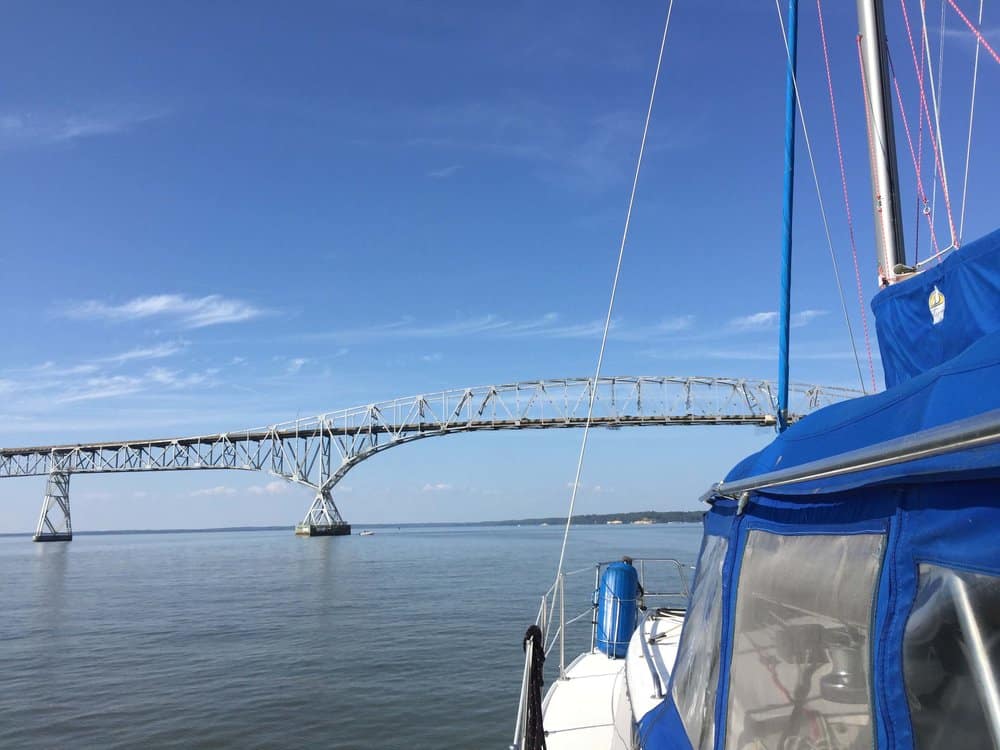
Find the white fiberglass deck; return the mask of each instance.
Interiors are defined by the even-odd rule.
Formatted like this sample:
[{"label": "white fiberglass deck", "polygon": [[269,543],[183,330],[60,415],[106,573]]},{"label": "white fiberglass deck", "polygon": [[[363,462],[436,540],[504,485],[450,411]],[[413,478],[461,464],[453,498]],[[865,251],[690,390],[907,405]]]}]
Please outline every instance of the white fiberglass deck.
[{"label": "white fiberglass deck", "polygon": [[553,678],[543,704],[543,720],[548,750],[629,750],[633,748],[633,729],[635,722],[658,703],[669,681],[669,671],[673,666],[683,619],[680,613],[650,615],[644,620],[642,629],[634,633],[625,659],[610,659],[599,651],[581,654],[566,669],[565,679]]},{"label": "white fiberglass deck", "polygon": [[580,655],[566,670],[566,678],[554,681],[550,688],[543,708],[546,743],[549,750],[589,749],[610,750],[615,735],[614,720],[614,700],[619,683],[624,679],[625,660],[611,659],[599,651]]}]

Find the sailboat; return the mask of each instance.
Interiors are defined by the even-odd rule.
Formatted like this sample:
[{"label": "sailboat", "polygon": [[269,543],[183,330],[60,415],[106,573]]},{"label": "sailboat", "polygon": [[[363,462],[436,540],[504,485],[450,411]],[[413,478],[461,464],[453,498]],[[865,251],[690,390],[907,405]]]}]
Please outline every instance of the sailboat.
[{"label": "sailboat", "polygon": [[[525,662],[511,750],[856,750],[860,748],[1000,748],[1000,330],[1000,230],[944,252],[931,264],[907,265],[903,249],[884,13],[881,0],[858,0],[859,43],[863,64],[881,289],[872,301],[886,390],[825,407],[790,426],[778,403],[781,432],[767,447],[743,460],[705,494],[703,540],[690,587],[684,566],[675,560],[677,590],[653,593],[643,588],[645,561],[625,559],[596,565],[590,648],[566,664],[565,575],[561,569],[524,640]],[[788,17],[789,109],[786,157],[793,155],[796,109],[794,0]],[[977,26],[950,0],[980,45],[1000,61]],[[559,654],[559,674],[545,683],[546,658]],[[787,379],[787,333],[784,329],[781,367]],[[667,596],[661,607],[652,598],[657,593]]]}]

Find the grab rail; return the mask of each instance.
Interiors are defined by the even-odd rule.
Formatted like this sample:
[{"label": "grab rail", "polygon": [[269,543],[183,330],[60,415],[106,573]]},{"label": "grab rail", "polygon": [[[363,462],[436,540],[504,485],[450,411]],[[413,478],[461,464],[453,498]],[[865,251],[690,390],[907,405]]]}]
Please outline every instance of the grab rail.
[{"label": "grab rail", "polygon": [[[639,639],[641,646],[643,657],[649,669],[653,681],[655,696],[658,700],[663,697],[663,693],[661,681],[650,652],[649,651],[649,643],[645,637],[640,637]],[[644,629],[645,624],[651,613],[647,610],[640,621],[638,626],[640,630]]]}]

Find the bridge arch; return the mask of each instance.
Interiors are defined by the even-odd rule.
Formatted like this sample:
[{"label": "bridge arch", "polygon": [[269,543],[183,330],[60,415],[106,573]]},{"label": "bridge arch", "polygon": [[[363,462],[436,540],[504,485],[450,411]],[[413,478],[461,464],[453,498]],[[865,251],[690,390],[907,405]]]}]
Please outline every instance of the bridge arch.
[{"label": "bridge arch", "polygon": [[[0,449],[0,477],[47,475],[48,481],[35,540],[72,539],[68,486],[70,474],[222,469],[259,470],[314,489],[317,494],[298,530],[316,533],[336,533],[348,528],[331,497],[334,487],[354,466],[386,450],[425,438],[474,431],[576,428],[587,424],[590,399],[595,399],[591,426],[613,428],[641,426],[740,425],[772,426],[776,424],[776,388],[771,381],[713,377],[607,376],[598,379],[576,378],[530,381],[450,390],[369,404],[260,428],[202,436],[129,441]],[[851,389],[793,384],[790,389],[791,421],[822,406],[861,394]]]}]

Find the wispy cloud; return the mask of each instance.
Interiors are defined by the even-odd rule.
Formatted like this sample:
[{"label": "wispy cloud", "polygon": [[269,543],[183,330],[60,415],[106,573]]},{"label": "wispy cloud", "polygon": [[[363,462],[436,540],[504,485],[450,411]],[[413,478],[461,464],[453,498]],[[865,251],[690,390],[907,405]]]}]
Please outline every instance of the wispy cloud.
[{"label": "wispy cloud", "polygon": [[[587,485],[581,481],[578,486],[579,492],[599,494],[610,494],[614,493],[614,489],[600,485],[602,484]],[[565,485],[566,488],[572,490],[574,483],[568,481]]]},{"label": "wispy cloud", "polygon": [[[359,328],[303,335],[306,340],[329,340],[351,343],[388,339],[447,339],[469,337],[562,339],[594,339],[602,335],[604,320],[580,321],[566,321],[558,313],[547,313],[535,318],[519,320],[493,314],[466,316],[443,322],[421,322],[409,316],[392,322]],[[649,325],[633,327],[624,326],[621,321],[613,320],[611,326],[615,339],[636,341],[672,335],[691,329],[695,319],[693,315],[680,315]]]},{"label": "wispy cloud", "polygon": [[48,393],[52,403],[61,404],[112,398],[138,393],[152,388],[172,390],[183,390],[208,384],[220,370],[211,368],[202,371],[190,372],[154,367],[140,374],[101,374],[87,378],[75,378],[64,381],[55,381],[43,384],[43,390]]},{"label": "wispy cloud", "polygon": [[241,322],[262,316],[266,311],[246,302],[217,295],[210,295],[203,297],[190,297],[179,294],[163,294],[134,298],[122,304],[111,304],[103,301],[89,300],[69,308],[65,312],[69,317],[81,319],[99,319],[111,321],[132,321],[157,317],[173,319],[184,328],[200,328],[220,324]]},{"label": "wispy cloud", "polygon": [[280,480],[275,480],[263,485],[258,485],[250,486],[247,491],[251,494],[256,495],[281,495],[290,493],[293,488],[289,482]]},{"label": "wispy cloud", "polygon": [[[666,350],[652,348],[644,350],[640,354],[656,360],[684,361],[699,360],[764,361],[777,362],[777,344],[763,344],[759,346],[736,347],[728,346],[715,347],[697,346]],[[800,347],[794,351],[792,357],[793,361],[850,361],[854,359],[853,353],[845,343],[828,342],[825,347],[818,345],[814,350],[804,350]]]},{"label": "wispy cloud", "polygon": [[106,357],[99,358],[93,361],[98,363],[121,364],[138,360],[159,359],[172,356],[182,351],[186,347],[186,342],[176,341],[160,343],[150,347],[140,347]]},{"label": "wispy cloud", "polygon": [[296,374],[310,361],[308,358],[300,357],[289,359],[286,368],[286,374]]},{"label": "wispy cloud", "polygon": [[445,179],[453,176],[462,169],[462,165],[458,164],[454,164],[445,167],[428,171],[427,176],[433,179]]},{"label": "wispy cloud", "polygon": [[[735,330],[742,331],[765,330],[775,328],[778,323],[778,313],[774,310],[764,312],[758,312],[734,318],[729,321],[729,327]],[[807,309],[792,314],[790,319],[791,327],[802,327],[814,320],[827,314],[827,310]]]},{"label": "wispy cloud", "polygon": [[425,493],[442,492],[452,491],[453,487],[451,484],[440,482],[436,483],[430,483],[424,484],[421,491]]},{"label": "wispy cloud", "polygon": [[[499,100],[466,101],[408,113],[415,134],[406,144],[412,148],[435,151],[440,159],[466,160],[466,154],[520,160],[540,179],[589,192],[599,191],[626,181],[633,167],[635,143],[642,129],[642,112],[639,108],[627,110],[595,110],[569,118],[553,104],[517,96]],[[687,147],[705,137],[689,112],[684,120],[672,124],[651,140],[648,150],[657,151]]]},{"label": "wispy cloud", "polygon": [[61,114],[21,113],[6,112],[0,115],[0,147],[10,148],[39,146],[69,142],[90,138],[128,132],[140,126],[167,116],[167,109],[141,112],[125,112],[121,111]]},{"label": "wispy cloud", "polygon": [[190,493],[190,497],[217,496],[227,496],[236,494],[237,490],[231,487],[220,485],[213,487],[196,490]]},{"label": "wispy cloud", "polygon": [[[978,43],[976,36],[969,30],[967,26],[959,21],[959,25],[953,26],[945,29],[943,33],[943,37],[960,39],[969,43],[970,46]],[[996,39],[1000,40],[1000,24],[988,27],[982,27],[980,31],[984,37],[988,40]]]}]

